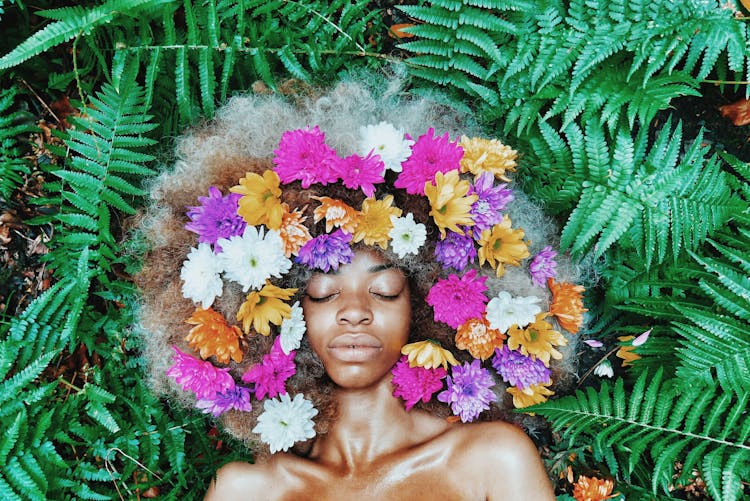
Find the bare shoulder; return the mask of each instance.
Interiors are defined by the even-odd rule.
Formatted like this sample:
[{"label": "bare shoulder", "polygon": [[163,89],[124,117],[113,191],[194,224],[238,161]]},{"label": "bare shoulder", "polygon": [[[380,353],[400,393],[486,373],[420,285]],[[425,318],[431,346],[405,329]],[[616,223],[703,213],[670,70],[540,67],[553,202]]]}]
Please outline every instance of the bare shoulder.
[{"label": "bare shoulder", "polygon": [[477,474],[476,481],[486,486],[487,499],[555,500],[552,486],[536,446],[523,430],[516,426],[503,422],[484,422],[464,425],[456,427],[454,436],[462,464],[470,468],[469,474]]},{"label": "bare shoulder", "polygon": [[266,499],[261,497],[274,492],[278,493],[278,489],[274,490],[269,487],[277,485],[278,469],[277,461],[272,461],[267,463],[253,464],[242,462],[231,462],[221,467],[217,472],[204,499],[208,501],[223,501],[253,498],[254,499]]}]

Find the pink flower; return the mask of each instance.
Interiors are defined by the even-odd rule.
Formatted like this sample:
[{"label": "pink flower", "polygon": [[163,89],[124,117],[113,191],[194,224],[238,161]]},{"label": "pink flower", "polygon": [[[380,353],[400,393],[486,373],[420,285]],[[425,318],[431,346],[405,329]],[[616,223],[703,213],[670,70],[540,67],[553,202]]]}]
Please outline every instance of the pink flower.
[{"label": "pink flower", "polygon": [[275,171],[284,185],[300,179],[303,188],[307,188],[311,185],[317,183],[325,185],[337,180],[336,176],[332,169],[332,163],[338,158],[335,151],[325,143],[325,134],[320,131],[319,127],[315,126],[312,130],[308,126],[303,129],[285,131],[281,138],[278,149],[274,150],[275,156],[272,161],[276,164]]},{"label": "pink flower", "polygon": [[476,278],[477,270],[471,269],[462,277],[452,274],[446,279],[439,280],[431,289],[426,298],[427,303],[434,307],[434,320],[443,322],[455,329],[462,324],[473,318],[481,318],[485,310],[485,305],[488,300],[484,293],[487,289],[485,283],[488,277],[484,276]]},{"label": "pink flower", "polygon": [[408,193],[424,195],[424,183],[433,181],[437,172],[446,172],[460,169],[460,161],[463,156],[463,148],[459,146],[457,141],[451,142],[448,133],[438,137],[433,137],[435,128],[430,128],[424,135],[420,136],[412,148],[412,152],[409,158],[402,164],[403,169],[393,186],[399,188],[404,188]]},{"label": "pink flower", "polygon": [[277,336],[269,354],[263,356],[261,363],[256,364],[243,374],[242,381],[246,383],[254,383],[254,387],[252,390],[258,400],[265,398],[266,395],[273,398],[281,394],[286,394],[285,381],[296,373],[296,367],[294,363],[295,351],[290,351],[289,354],[285,354],[281,347],[279,338]]},{"label": "pink flower", "polygon": [[176,383],[186,390],[192,391],[198,399],[214,400],[217,395],[235,387],[234,379],[228,374],[229,368],[220,369],[207,361],[203,361],[185,353],[173,346],[175,352],[173,365],[167,370],[166,375],[174,379]]},{"label": "pink flower", "polygon": [[375,190],[374,184],[383,183],[384,179],[382,174],[385,168],[383,161],[378,156],[371,153],[366,157],[361,157],[357,154],[346,157],[345,159],[337,158],[332,164],[333,171],[337,177],[341,179],[346,188],[357,189],[361,187],[363,192],[369,197],[373,197]]},{"label": "pink flower", "polygon": [[419,366],[409,367],[408,356],[402,356],[392,370],[393,377],[392,382],[394,386],[393,396],[403,398],[405,402],[405,409],[408,411],[420,400],[427,402],[431,399],[432,395],[443,388],[443,384],[442,380],[446,377],[447,372],[444,368],[440,367],[429,369]]}]

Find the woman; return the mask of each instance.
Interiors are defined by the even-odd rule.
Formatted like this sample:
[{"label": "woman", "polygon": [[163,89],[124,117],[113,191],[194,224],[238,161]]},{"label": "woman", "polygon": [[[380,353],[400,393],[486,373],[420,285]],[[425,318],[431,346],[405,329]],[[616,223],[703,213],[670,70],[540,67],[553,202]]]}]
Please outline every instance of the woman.
[{"label": "woman", "polygon": [[223,427],[255,450],[255,464],[233,463],[220,468],[207,499],[554,499],[551,487],[535,447],[519,427],[498,421],[511,401],[519,408],[543,400],[552,393],[551,359],[559,359],[568,340],[562,333],[580,328],[580,288],[555,281],[555,252],[545,246],[551,227],[532,204],[506,187],[507,173],[514,170],[515,152],[496,141],[456,137],[456,130],[472,132],[459,112],[426,99],[403,99],[389,83],[379,91],[351,82],[293,104],[277,97],[238,98],[230,102],[216,121],[184,137],[176,169],[158,180],[152,191],[155,202],[143,223],[152,248],[138,279],[145,296],[141,316],[156,389],[220,418]]}]

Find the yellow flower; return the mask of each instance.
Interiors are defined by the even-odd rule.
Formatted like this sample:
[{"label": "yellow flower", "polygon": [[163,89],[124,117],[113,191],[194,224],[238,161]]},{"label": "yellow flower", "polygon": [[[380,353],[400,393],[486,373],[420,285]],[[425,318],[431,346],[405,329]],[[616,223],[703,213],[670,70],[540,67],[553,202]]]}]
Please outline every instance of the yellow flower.
[{"label": "yellow flower", "polygon": [[293,288],[280,288],[273,285],[267,280],[261,291],[251,291],[237,313],[237,320],[242,322],[244,333],[250,333],[250,326],[257,332],[265,336],[270,335],[270,324],[281,325],[284,318],[291,318],[291,306],[282,301],[290,299],[297,289]]},{"label": "yellow flower", "polygon": [[594,477],[579,476],[578,481],[574,484],[573,497],[578,501],[603,501],[613,497],[611,494],[614,487],[614,480],[601,479]]},{"label": "yellow flower", "polygon": [[629,336],[619,336],[617,339],[621,342],[621,346],[615,355],[623,360],[622,366],[625,367],[632,364],[632,362],[641,358],[640,356],[634,352],[636,346],[633,346],[631,341],[636,337],[629,334]]},{"label": "yellow flower", "polygon": [[293,212],[289,212],[288,204],[282,203],[283,211],[281,225],[279,229],[279,233],[284,244],[284,253],[288,259],[292,254],[296,255],[301,247],[312,238],[306,226],[302,224],[306,219],[297,208]]},{"label": "yellow flower", "polygon": [[270,229],[278,230],[281,224],[283,211],[280,199],[281,191],[279,184],[279,176],[273,170],[265,170],[262,176],[255,173],[247,173],[244,178],[239,180],[240,184],[229,188],[231,192],[244,195],[239,201],[239,207],[237,212],[249,225],[254,226],[264,224]]},{"label": "yellow flower", "polygon": [[458,362],[450,351],[443,348],[435,341],[427,340],[408,344],[402,347],[401,352],[403,355],[407,355],[410,367],[414,367],[418,366],[428,369],[436,368],[441,365],[447,370],[449,364],[458,366]]},{"label": "yellow flower", "polygon": [[505,390],[513,396],[513,403],[516,408],[522,408],[537,404],[546,401],[548,397],[555,393],[547,387],[551,385],[551,381],[547,383],[541,383],[532,385],[524,389],[521,389],[515,386],[510,387]]},{"label": "yellow flower", "polygon": [[557,318],[559,325],[574,335],[578,332],[583,323],[583,313],[589,310],[583,307],[582,293],[586,290],[583,286],[565,282],[557,283],[551,278],[547,282],[553,296],[550,311]]},{"label": "yellow flower", "polygon": [[323,219],[326,221],[326,232],[330,233],[333,227],[340,227],[344,232],[352,234],[356,228],[360,213],[350,206],[339,200],[324,196],[322,197],[311,197],[321,202],[321,205],[314,209],[314,222],[316,223]]},{"label": "yellow flower", "polygon": [[446,236],[446,228],[460,234],[464,234],[458,225],[473,226],[474,222],[470,212],[473,203],[478,199],[478,195],[472,195],[466,196],[470,188],[470,183],[465,180],[460,180],[458,170],[453,170],[446,173],[438,172],[435,177],[435,184],[425,182],[425,194],[430,202],[431,208],[430,214],[441,233],[442,238]]},{"label": "yellow flower", "polygon": [[494,352],[495,348],[499,348],[502,344],[506,336],[498,330],[490,328],[489,323],[485,318],[479,319],[474,318],[469,320],[458,327],[455,339],[457,348],[468,350],[472,357],[484,360],[490,357]]},{"label": "yellow flower", "polygon": [[402,213],[401,209],[392,206],[393,200],[393,195],[387,195],[381,200],[377,200],[373,198],[368,198],[363,201],[359,220],[353,235],[352,241],[355,243],[362,241],[367,245],[378,245],[383,249],[387,248],[390,237],[388,235],[393,226],[390,217],[393,216],[400,217]]},{"label": "yellow flower", "polygon": [[464,155],[460,161],[461,167],[461,172],[469,172],[474,173],[475,177],[480,175],[484,172],[492,172],[496,178],[510,183],[510,179],[505,176],[505,171],[515,171],[516,164],[517,152],[511,148],[504,145],[496,139],[489,140],[480,138],[469,138],[463,135],[459,144],[464,149]]},{"label": "yellow flower", "polygon": [[536,315],[535,322],[530,324],[524,329],[519,328],[517,325],[513,325],[508,331],[508,348],[514,350],[518,350],[525,355],[540,359],[549,367],[550,357],[557,359],[563,358],[561,353],[555,350],[553,346],[563,346],[568,344],[567,339],[558,332],[552,329],[552,325],[544,320],[550,313],[543,312]]},{"label": "yellow flower", "polygon": [[206,310],[199,308],[185,321],[189,324],[196,325],[189,332],[185,339],[192,348],[199,351],[201,358],[206,359],[211,356],[216,356],[217,361],[223,364],[228,364],[230,358],[236,362],[240,362],[243,357],[239,341],[242,336],[242,331],[236,326],[229,325],[224,317],[219,313],[210,308]]},{"label": "yellow flower", "polygon": [[479,243],[478,255],[480,266],[487,262],[495,269],[498,277],[504,274],[504,265],[520,266],[520,261],[530,256],[527,243],[523,241],[524,235],[523,229],[512,229],[510,219],[506,214],[502,221],[491,228],[483,231]]}]

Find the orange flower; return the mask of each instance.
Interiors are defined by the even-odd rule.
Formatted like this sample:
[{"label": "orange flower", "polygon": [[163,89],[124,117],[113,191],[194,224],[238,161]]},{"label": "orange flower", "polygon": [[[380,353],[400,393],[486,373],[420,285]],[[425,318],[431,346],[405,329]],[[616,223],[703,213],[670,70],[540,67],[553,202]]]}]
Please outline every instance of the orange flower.
[{"label": "orange flower", "polygon": [[280,288],[273,285],[267,280],[261,291],[251,291],[237,313],[237,320],[242,322],[244,331],[249,334],[251,325],[255,331],[265,336],[270,335],[270,324],[281,325],[283,318],[291,318],[291,306],[283,301],[290,299],[297,289],[293,288]]},{"label": "orange flower", "polygon": [[547,383],[541,383],[532,385],[524,389],[521,389],[515,386],[510,387],[505,390],[513,396],[513,403],[516,408],[523,408],[547,401],[548,397],[555,393],[547,387],[552,384],[551,380]]},{"label": "orange flower", "polygon": [[511,148],[504,145],[496,139],[489,140],[480,138],[469,138],[463,135],[459,144],[464,149],[464,154],[460,162],[461,166],[461,172],[469,172],[474,173],[475,177],[480,175],[484,172],[491,172],[497,178],[507,182],[511,180],[504,175],[506,171],[515,171],[516,164],[517,152]]},{"label": "orange flower", "polygon": [[314,222],[316,223],[323,219],[326,219],[326,232],[330,233],[333,227],[338,227],[347,233],[354,233],[360,213],[350,206],[339,200],[324,196],[322,197],[311,197],[321,202],[321,205],[314,210]]},{"label": "orange flower", "polygon": [[185,339],[193,350],[199,350],[201,358],[206,359],[211,356],[216,356],[217,361],[223,364],[228,364],[230,358],[236,362],[240,362],[243,357],[239,344],[242,332],[237,326],[229,325],[222,315],[210,308],[206,309],[197,308],[193,314],[185,321],[189,324],[196,325],[189,332]]},{"label": "orange flower", "polygon": [[478,195],[472,195],[466,196],[470,188],[470,183],[465,180],[460,180],[458,170],[452,170],[446,173],[436,172],[435,183],[425,182],[424,190],[431,206],[430,214],[441,233],[442,238],[446,236],[446,228],[456,233],[464,234],[458,225],[473,226],[474,222],[470,212],[473,203],[478,199]]},{"label": "orange flower", "polygon": [[583,307],[582,293],[586,290],[583,286],[565,282],[555,283],[554,279],[549,278],[547,284],[552,293],[552,303],[549,311],[557,318],[559,324],[565,329],[573,334],[578,332],[583,323],[583,313],[589,310]]},{"label": "orange flower", "polygon": [[578,501],[603,501],[615,497],[611,495],[614,486],[614,480],[601,479],[594,477],[588,477],[581,475],[578,479],[574,486],[573,497]]},{"label": "orange flower", "polygon": [[499,278],[504,274],[504,264],[516,266],[520,266],[520,261],[530,256],[527,243],[523,241],[524,235],[523,229],[513,229],[511,226],[511,220],[506,214],[502,221],[491,228],[483,231],[480,238],[479,243],[478,256],[480,265],[482,265],[487,261],[492,268],[496,269],[496,273]]},{"label": "orange flower", "polygon": [[288,259],[292,254],[296,255],[301,247],[312,238],[306,226],[302,224],[307,218],[297,209],[290,213],[287,203],[282,203],[283,211],[281,224],[279,231],[281,237],[284,244],[284,249],[285,255]]},{"label": "orange flower", "polygon": [[508,348],[514,350],[519,350],[522,354],[542,360],[549,367],[550,358],[561,359],[563,355],[555,349],[554,346],[563,346],[568,344],[567,339],[558,332],[553,329],[551,324],[543,320],[550,314],[543,312],[536,315],[535,322],[522,329],[515,325],[509,328],[508,332]]},{"label": "orange flower", "polygon": [[475,318],[469,320],[458,327],[455,339],[456,345],[459,349],[463,349],[468,350],[473,357],[484,360],[490,357],[494,352],[495,348],[499,348],[506,336],[498,330],[490,328],[489,323],[485,318],[479,319]]},{"label": "orange flower", "polygon": [[621,346],[615,355],[623,360],[622,366],[624,367],[632,364],[632,362],[641,358],[640,356],[634,352],[635,348],[632,344],[632,340],[635,339],[635,336],[629,335],[627,336],[619,336],[617,339],[621,342]]},{"label": "orange flower", "polygon": [[393,195],[387,195],[381,200],[377,200],[373,198],[368,198],[363,201],[359,220],[353,235],[352,241],[355,243],[362,241],[367,245],[379,245],[382,249],[386,249],[390,238],[389,233],[393,226],[390,216],[400,217],[402,213],[401,209],[392,206],[393,200]]},{"label": "orange flower", "polygon": [[254,226],[264,224],[270,229],[278,230],[281,224],[283,210],[280,199],[281,191],[279,185],[279,176],[273,170],[265,170],[262,176],[255,173],[247,173],[244,178],[239,180],[240,184],[229,188],[231,192],[244,195],[239,201],[239,207],[237,212],[249,225]]}]

